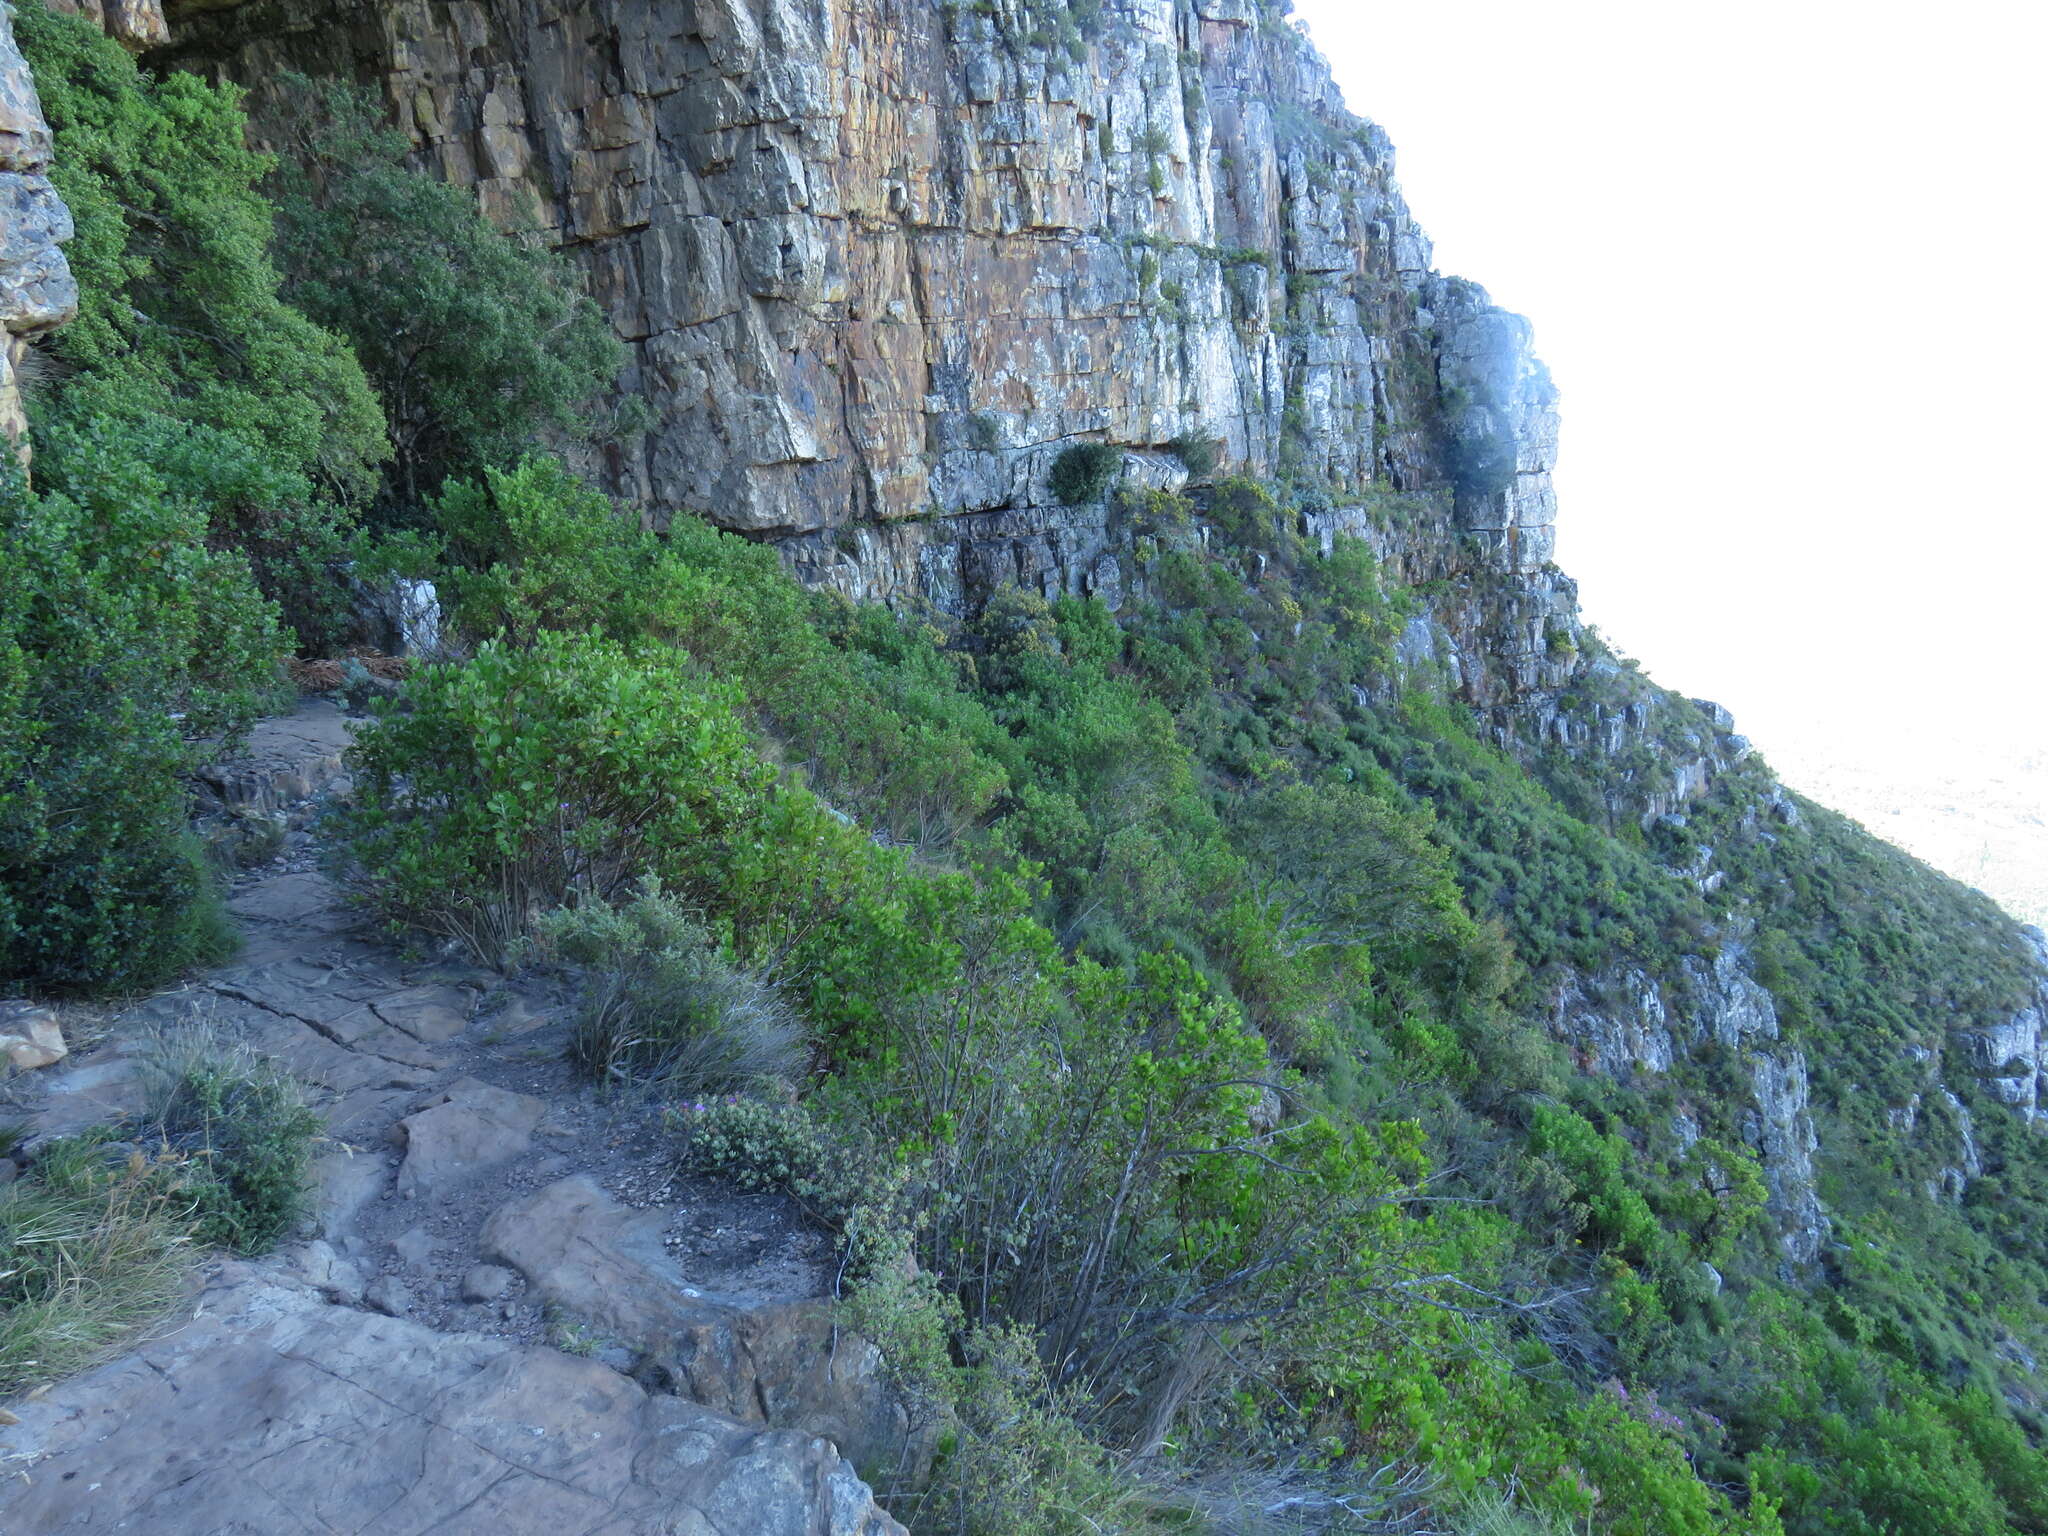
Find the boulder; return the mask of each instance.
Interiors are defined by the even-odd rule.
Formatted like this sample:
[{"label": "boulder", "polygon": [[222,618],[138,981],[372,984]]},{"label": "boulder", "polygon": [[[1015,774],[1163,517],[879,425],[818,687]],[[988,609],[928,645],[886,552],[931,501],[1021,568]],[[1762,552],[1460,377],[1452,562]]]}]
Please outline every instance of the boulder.
[{"label": "boulder", "polygon": [[636,1378],[743,1421],[793,1428],[826,1437],[862,1466],[893,1465],[910,1453],[906,1416],[883,1380],[878,1350],[837,1325],[830,1298],[766,1299],[712,1293],[693,1285],[666,1253],[662,1240],[668,1212],[627,1210],[587,1176],[564,1179],[501,1207],[485,1223],[480,1244],[484,1257],[519,1271],[541,1301],[576,1317],[634,1351]]},{"label": "boulder", "polygon": [[233,1264],[184,1326],[128,1355],[13,1408],[21,1419],[3,1441],[13,1474],[0,1484],[0,1530],[90,1536],[120,1532],[178,1536],[317,1530],[420,1536],[429,1531],[497,1536],[740,1536],[904,1536],[846,1462],[819,1439],[741,1425],[694,1404],[655,1394],[592,1361],[473,1335],[440,1335],[413,1323],[334,1306]]},{"label": "boulder", "polygon": [[524,1154],[546,1109],[541,1100],[465,1078],[452,1085],[438,1101],[399,1122],[397,1132],[407,1150],[398,1174],[397,1188],[400,1195],[427,1195],[489,1170]]},{"label": "boulder", "polygon": [[55,1014],[47,1009],[24,1001],[0,1002],[0,1051],[16,1071],[36,1070],[62,1060],[69,1052]]}]

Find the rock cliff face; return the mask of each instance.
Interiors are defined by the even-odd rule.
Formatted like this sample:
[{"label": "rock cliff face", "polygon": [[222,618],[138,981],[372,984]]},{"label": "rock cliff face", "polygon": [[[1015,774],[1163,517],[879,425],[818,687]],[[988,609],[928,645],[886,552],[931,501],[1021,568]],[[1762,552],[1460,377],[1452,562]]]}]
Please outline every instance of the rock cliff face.
[{"label": "rock cliff face", "polygon": [[[1552,567],[1557,400],[1522,319],[1495,309],[1475,285],[1441,277],[1396,185],[1386,136],[1348,113],[1315,50],[1253,0],[1107,0],[1085,40],[1056,0],[937,5],[928,0],[387,0],[170,0],[170,43],[153,57],[264,88],[288,68],[373,82],[432,169],[474,191],[500,224],[545,238],[579,260],[634,357],[622,386],[654,409],[652,429],[598,469],[657,519],[685,508],[781,545],[806,579],[863,598],[920,598],[958,612],[1001,583],[1120,599],[1129,586],[1117,532],[1101,507],[1061,507],[1047,480],[1059,453],[1084,441],[1121,446],[1131,481],[1182,484],[1176,440],[1218,441],[1227,467],[1317,479],[1332,490],[1305,510],[1320,533],[1364,533],[1399,578],[1441,592],[1405,647],[1469,700],[1537,738],[1618,740],[1643,724],[1640,700],[1567,721],[1553,701],[1584,667],[1573,585]],[[1725,718],[1701,717],[1697,758],[1639,791],[1633,813],[1652,815],[1698,794],[1724,755]]]},{"label": "rock cliff face", "polygon": [[60,245],[72,236],[71,217],[47,177],[52,142],[28,70],[13,40],[11,15],[0,4],[0,334],[0,434],[27,461],[19,372],[32,338],[72,318],[77,308],[77,291]]}]

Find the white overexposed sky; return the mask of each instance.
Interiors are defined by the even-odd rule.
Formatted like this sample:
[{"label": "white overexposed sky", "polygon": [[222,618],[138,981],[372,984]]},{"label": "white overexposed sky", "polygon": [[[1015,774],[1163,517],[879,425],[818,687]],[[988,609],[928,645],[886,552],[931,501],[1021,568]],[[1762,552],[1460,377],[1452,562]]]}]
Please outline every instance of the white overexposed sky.
[{"label": "white overexposed sky", "polygon": [[1559,564],[1579,579],[1588,616],[1668,687],[1725,703],[1761,746],[1822,736],[1840,751],[1965,760],[1977,741],[2048,740],[2048,252],[2047,8],[2037,3],[1736,0],[1694,7],[1629,0],[1295,0],[1355,110],[1389,130],[1408,203],[1435,243],[1439,269],[1481,282],[1503,306],[1528,314],[1564,397]]}]

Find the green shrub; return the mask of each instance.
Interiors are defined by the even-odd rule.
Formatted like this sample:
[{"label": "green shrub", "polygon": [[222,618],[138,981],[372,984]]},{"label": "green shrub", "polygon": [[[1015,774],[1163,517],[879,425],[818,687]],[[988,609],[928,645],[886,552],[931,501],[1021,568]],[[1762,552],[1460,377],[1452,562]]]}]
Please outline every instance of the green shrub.
[{"label": "green shrub", "polygon": [[1049,477],[1050,488],[1063,505],[1076,506],[1101,502],[1122,472],[1124,451],[1111,443],[1083,443],[1067,448],[1054,461]]},{"label": "green shrub", "polygon": [[271,161],[250,149],[239,91],[178,70],[154,78],[91,23],[23,7],[16,23],[56,137],[53,176],[78,225],[67,251],[80,288],[80,316],[47,343],[56,364],[33,406],[38,476],[54,486],[69,476],[72,445],[118,430],[127,453],[148,463],[207,516],[212,545],[245,551],[260,585],[309,649],[331,650],[342,639],[343,595],[336,568],[344,557],[352,503],[374,487],[388,448],[380,408],[348,344],[283,301],[269,253],[273,209],[257,188]]},{"label": "green shrub", "polygon": [[265,1252],[291,1230],[308,1208],[311,1151],[322,1130],[322,1119],[307,1106],[296,1082],[276,1065],[226,1041],[200,1024],[154,1037],[138,1061],[150,1130],[196,1238],[247,1254]]},{"label": "green shrub", "polygon": [[408,169],[405,136],[382,126],[382,109],[370,91],[287,75],[263,131],[282,153],[275,184],[279,215],[278,250],[289,300],[351,339],[384,404],[395,452],[385,491],[386,515],[409,522],[443,479],[513,462],[538,435],[550,431],[586,439],[598,429],[597,400],[624,362],[624,350],[570,268],[546,250],[497,230],[481,215],[470,192]]},{"label": "green shrub", "polygon": [[1191,432],[1175,438],[1168,446],[1184,466],[1192,480],[1204,480],[1214,473],[1221,461],[1223,445],[1220,440],[1203,434]]},{"label": "green shrub", "polygon": [[977,453],[992,454],[1000,451],[1002,447],[1002,434],[1000,424],[994,416],[986,413],[977,413],[969,418],[968,427],[969,444]]},{"label": "green shrub", "polygon": [[110,428],[94,434],[67,430],[61,472],[42,496],[33,496],[10,464],[0,474],[0,739],[0,977],[50,990],[126,990],[146,987],[223,952],[229,942],[209,878],[186,828],[182,775],[201,755],[190,737],[243,726],[278,689],[280,648],[272,610],[258,596],[243,558],[209,548],[206,514],[135,452],[131,436]]},{"label": "green shrub", "polygon": [[272,208],[257,188],[271,161],[250,148],[240,91],[179,69],[151,76],[94,24],[30,5],[16,9],[15,27],[55,136],[53,178],[78,224],[67,253],[80,287],[80,316],[50,343],[71,373],[56,386],[54,409],[66,419],[152,414],[215,429],[287,472],[346,495],[369,488],[387,449],[380,410],[348,345],[279,298],[279,277],[271,262]]},{"label": "green shrub", "polygon": [[804,1024],[765,977],[729,962],[701,924],[655,886],[615,907],[593,903],[553,913],[540,926],[541,941],[551,955],[586,969],[571,1053],[578,1065],[600,1082],[648,1081],[687,1094],[753,1087],[765,1081],[793,1082],[805,1064]]},{"label": "green shrub", "polygon": [[676,653],[635,655],[605,639],[543,633],[528,650],[490,641],[469,661],[423,667],[407,681],[400,705],[357,736],[355,804],[341,820],[347,847],[370,900],[391,919],[460,940],[479,956],[495,962],[546,911],[572,903],[616,900],[650,875],[688,899],[717,891],[720,864],[761,814],[773,775],[754,755],[735,689],[699,678]]},{"label": "green shrub", "polygon": [[477,638],[500,635],[524,645],[546,630],[604,635],[623,643],[671,635],[683,622],[689,583],[661,543],[607,497],[574,477],[555,458],[535,455],[506,470],[486,468],[478,481],[451,481],[431,504],[451,565],[442,578],[457,625]]}]

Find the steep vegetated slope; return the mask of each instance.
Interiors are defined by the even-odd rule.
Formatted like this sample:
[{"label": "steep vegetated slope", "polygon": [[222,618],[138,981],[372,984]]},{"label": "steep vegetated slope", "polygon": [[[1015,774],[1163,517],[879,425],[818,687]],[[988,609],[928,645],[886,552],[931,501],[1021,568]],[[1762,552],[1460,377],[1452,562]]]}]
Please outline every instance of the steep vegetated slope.
[{"label": "steep vegetated slope", "polygon": [[[330,651],[378,571],[437,582],[452,644],[361,743],[351,857],[389,918],[508,964],[568,957],[593,969],[585,1065],[674,1092],[678,1140],[699,1163],[794,1192],[845,1242],[851,1320],[882,1346],[929,1440],[878,1478],[915,1529],[1402,1528],[1926,1532],[2048,1530],[2039,1355],[2048,1345],[2048,1140],[2040,1129],[2048,956],[1990,904],[1778,786],[1720,709],[1658,691],[1579,622],[1572,583],[1549,563],[1556,401],[1522,322],[1431,267],[1378,131],[1347,115],[1306,40],[1254,0],[703,0],[703,4],[256,0],[112,18],[144,52],[140,70],[92,26],[25,8],[17,20],[50,113],[84,301],[33,411],[41,489],[10,488],[6,546],[61,605],[170,547],[180,579],[139,599],[240,640],[167,652],[128,686],[138,766],[66,768],[169,786],[186,750],[168,709],[247,719],[283,645]],[[40,985],[131,984],[202,954],[201,879],[180,847],[168,789],[97,841],[7,801],[7,971]],[[126,906],[25,898],[36,851],[56,845],[108,889],[96,860],[148,856]],[[62,698],[24,664],[0,702],[46,731]],[[79,637],[51,619],[0,653],[85,665]],[[95,543],[159,507],[152,543]],[[244,149],[239,93],[239,82],[275,168]],[[8,789],[54,774],[0,758]]]}]

